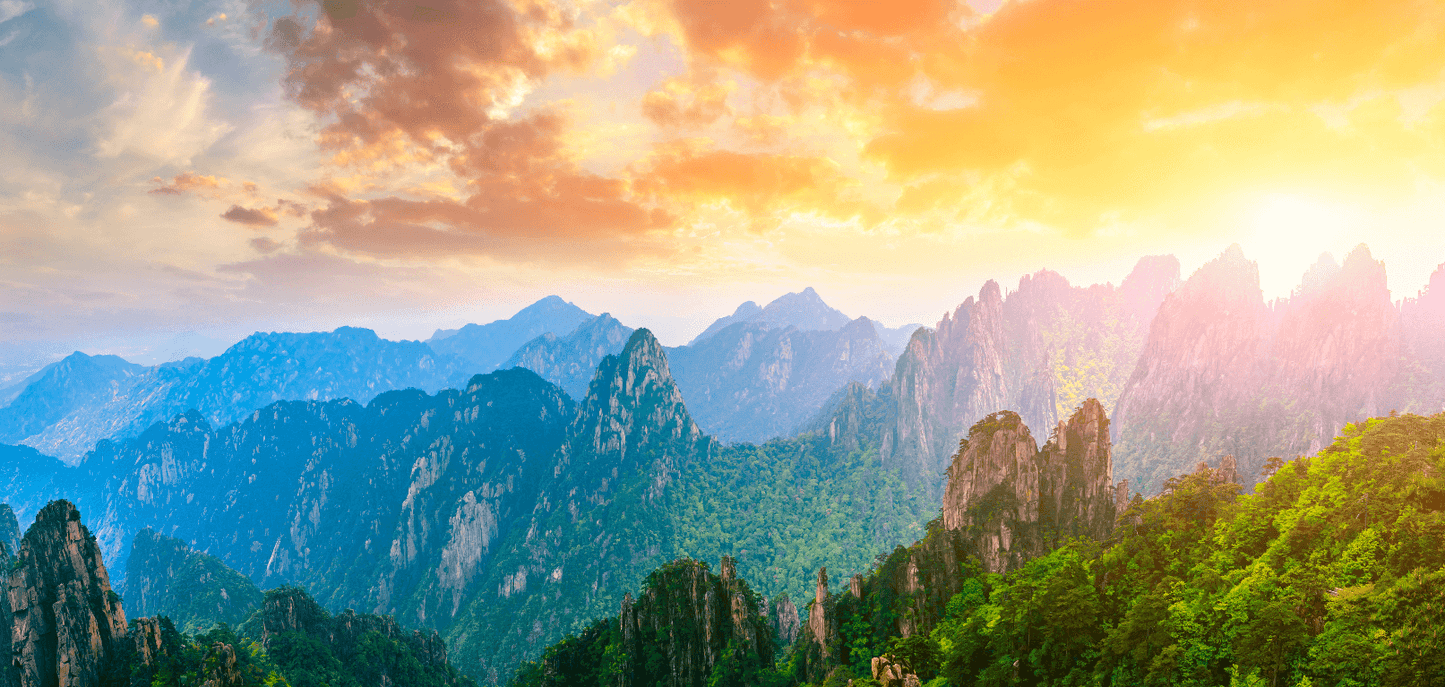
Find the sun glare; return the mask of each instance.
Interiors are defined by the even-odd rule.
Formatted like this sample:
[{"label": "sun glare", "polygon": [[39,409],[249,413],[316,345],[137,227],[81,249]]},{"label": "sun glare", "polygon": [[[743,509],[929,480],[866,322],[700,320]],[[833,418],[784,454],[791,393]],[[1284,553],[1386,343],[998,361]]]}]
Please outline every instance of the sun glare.
[{"label": "sun glare", "polygon": [[1298,285],[1305,270],[1318,259],[1321,253],[1330,252],[1338,262],[1352,246],[1348,242],[1349,230],[1359,222],[1359,212],[1351,207],[1311,197],[1289,194],[1273,194],[1264,198],[1255,208],[1250,219],[1253,231],[1240,243],[1247,256],[1259,262],[1261,286],[1267,299],[1286,296]]}]

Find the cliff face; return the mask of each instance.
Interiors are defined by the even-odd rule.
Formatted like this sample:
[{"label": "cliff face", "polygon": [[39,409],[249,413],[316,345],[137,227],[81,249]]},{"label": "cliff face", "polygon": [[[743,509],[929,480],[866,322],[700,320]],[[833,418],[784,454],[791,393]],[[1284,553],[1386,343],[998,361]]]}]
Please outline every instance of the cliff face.
[{"label": "cliff face", "polygon": [[[732,560],[724,558],[720,574],[713,574],[696,561],[682,560],[665,565],[649,576],[647,585],[634,603],[630,594],[624,598],[618,620],[625,658],[620,674],[620,685],[666,685],[670,687],[703,687],[725,655],[742,665],[771,666],[775,642],[758,597],[736,573]],[[661,664],[652,657],[662,657]]]},{"label": "cliff face", "polygon": [[56,501],[43,508],[21,542],[16,558],[5,577],[5,615],[0,621],[0,635],[6,638],[5,666],[12,671],[9,684],[24,687],[91,687],[99,683],[107,657],[124,641],[127,625],[119,596],[112,592],[99,547],[81,522],[79,512],[68,501]]},{"label": "cliff face", "polygon": [[865,664],[871,656],[856,656],[840,636],[839,627],[887,625],[904,637],[931,631],[941,619],[951,597],[963,590],[966,582],[980,573],[1006,573],[1059,547],[1075,536],[1105,540],[1114,529],[1119,496],[1128,486],[1113,483],[1109,423],[1101,402],[1088,398],[1066,421],[1059,423],[1052,437],[1041,449],[1017,413],[1006,411],[993,413],[973,425],[951,461],[940,517],[929,524],[927,535],[910,547],[899,547],[879,561],[871,573],[851,578],[846,592],[828,593],[826,570],[820,570],[816,597],[809,611],[808,624],[795,650],[810,681],[822,681],[836,666]]},{"label": "cliff face", "polygon": [[1016,290],[1005,297],[997,283],[991,282],[940,321],[934,331],[918,331],[897,363],[890,390],[895,409],[882,438],[885,463],[928,485],[943,475],[954,446],[972,424],[987,415],[1008,408],[1026,425],[1049,428],[1088,398],[1098,398],[1108,407],[1116,401],[1132,369],[1159,301],[1178,283],[1178,260],[1167,256],[1142,259],[1121,286],[1072,287],[1061,275],[1045,271],[1024,277]]},{"label": "cliff face", "polygon": [[1187,471],[1197,460],[1236,455],[1247,487],[1270,455],[1288,458],[1322,449],[1344,424],[1398,409],[1430,405],[1431,384],[1421,382],[1414,391],[1407,389],[1409,369],[1402,369],[1400,314],[1390,300],[1383,266],[1361,245],[1338,266],[1327,255],[1309,271],[1291,297],[1266,305],[1260,292],[1258,268],[1236,245],[1201,268],[1160,306],[1146,345],[1122,395],[1116,412],[1119,472],[1147,494],[1160,488],[1168,477]]}]

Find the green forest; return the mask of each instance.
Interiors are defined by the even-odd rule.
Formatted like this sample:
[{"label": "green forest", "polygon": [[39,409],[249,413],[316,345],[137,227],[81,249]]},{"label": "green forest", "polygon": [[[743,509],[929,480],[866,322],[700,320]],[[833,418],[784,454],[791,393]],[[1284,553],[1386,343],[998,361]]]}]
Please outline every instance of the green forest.
[{"label": "green forest", "polygon": [[[899,665],[929,687],[1015,685],[1059,686],[1384,687],[1445,684],[1445,414],[1392,416],[1345,427],[1333,444],[1314,456],[1268,461],[1263,479],[1251,494],[1207,469],[1173,478],[1156,498],[1134,497],[1106,541],[1077,539],[1006,574],[979,574],[976,562],[960,561],[949,583],[958,591],[944,599],[934,590],[900,591],[898,569],[914,554],[928,551],[927,539],[880,556],[869,571],[861,598],[835,591],[830,621],[836,633],[824,658],[806,629],[794,647],[782,647],[771,666],[717,662],[706,684],[874,685],[870,664],[877,656]],[[569,672],[558,659],[613,645],[615,617],[563,641],[521,672],[514,685],[615,685],[596,673]],[[930,538],[941,533],[936,523],[929,526]]]}]

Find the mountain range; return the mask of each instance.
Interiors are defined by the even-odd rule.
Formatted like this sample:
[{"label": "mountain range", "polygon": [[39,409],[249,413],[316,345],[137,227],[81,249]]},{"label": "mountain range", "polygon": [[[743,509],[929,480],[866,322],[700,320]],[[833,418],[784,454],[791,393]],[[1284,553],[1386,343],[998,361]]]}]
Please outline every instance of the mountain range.
[{"label": "mountain range", "polygon": [[[1361,246],[1339,264],[1322,258],[1288,299],[1264,302],[1255,265],[1233,246],[1184,281],[1172,256],[1143,258],[1122,284],[1080,287],[1047,270],[1028,275],[1010,292],[991,281],[931,328],[918,328],[894,360],[873,321],[860,317],[832,330],[779,324],[747,309],[688,346],[666,349],[645,329],[630,329],[609,315],[586,316],[563,335],[548,330],[520,343],[495,371],[452,382],[464,367],[422,342],[388,342],[365,330],[251,337],[214,359],[147,368],[81,356],[42,373],[14,402],[9,422],[28,431],[58,417],[33,437],[101,437],[71,466],[28,446],[0,445],[0,496],[24,522],[60,496],[86,512],[96,548],[120,572],[116,587],[149,612],[171,585],[198,589],[232,569],[259,589],[299,585],[323,608],[393,615],[401,624],[439,631],[457,664],[484,683],[505,682],[524,660],[619,609],[661,566],[678,559],[729,560],[764,613],[726,627],[790,627],[791,599],[827,599],[818,589],[820,567],[863,572],[877,556],[899,590],[929,577],[935,562],[975,558],[984,573],[1011,573],[1075,536],[1104,537],[1133,492],[1169,496],[1174,479],[1207,460],[1246,490],[1286,458],[1321,449],[1343,426],[1391,411],[1429,412],[1441,409],[1445,268],[1418,298],[1390,303],[1382,266]],[[815,645],[801,674],[822,680],[808,665],[835,666],[846,624],[829,626],[826,611],[807,620]],[[940,619],[937,603],[900,616],[848,615],[902,633]],[[200,624],[234,614],[209,591],[192,608],[161,600]],[[775,312],[811,312],[812,323],[831,323],[815,292],[786,295]],[[945,539],[932,558],[892,560],[894,546]],[[675,574],[709,588],[732,589],[722,581],[679,567]],[[126,430],[106,433],[85,423],[103,415]],[[557,298],[538,310],[578,316]]]}]

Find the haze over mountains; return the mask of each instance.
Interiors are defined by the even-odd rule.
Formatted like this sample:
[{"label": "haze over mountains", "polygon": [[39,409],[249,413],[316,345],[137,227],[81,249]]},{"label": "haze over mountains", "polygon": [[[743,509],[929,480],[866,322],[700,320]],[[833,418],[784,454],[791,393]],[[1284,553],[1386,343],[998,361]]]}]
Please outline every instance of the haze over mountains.
[{"label": "haze over mountains", "polygon": [[[1103,506],[1080,506],[1057,485],[1086,485],[1090,502],[1161,491],[1165,479],[1233,454],[1248,488],[1270,455],[1290,457],[1322,446],[1346,423],[1390,412],[1441,410],[1445,286],[1391,304],[1382,266],[1361,246],[1339,264],[1322,259],[1289,299],[1264,303],[1255,265],[1233,246],[1183,281],[1173,257],[1144,257],[1120,285],[1075,286],[1048,270],[1026,276],[1011,292],[992,281],[930,328],[917,329],[896,357],[870,318],[847,319],[808,290],[726,318],[688,346],[666,349],[648,332],[549,297],[506,321],[440,333],[429,342],[386,342],[368,330],[252,335],[218,357],[149,368],[77,354],[49,368],[0,412],[1,430],[29,445],[0,445],[0,496],[25,522],[54,497],[74,500],[113,570],[234,570],[261,588],[300,584],[326,608],[393,614],[405,624],[437,629],[464,668],[494,683],[562,636],[612,612],[657,567],[682,555],[710,560],[729,555],[757,591],[773,599],[808,596],[820,565],[862,571],[880,551],[925,537],[924,526],[948,496],[961,440],[1001,410],[1038,433],[1028,460],[1052,466],[1086,445],[1094,462],[1107,450],[1111,467],[1080,475],[1039,467],[1039,477],[1098,531]],[[983,519],[997,555],[1040,555],[1048,548],[1014,526]],[[163,593],[127,577],[116,585],[150,610]],[[465,373],[483,363],[504,368]]]}]

